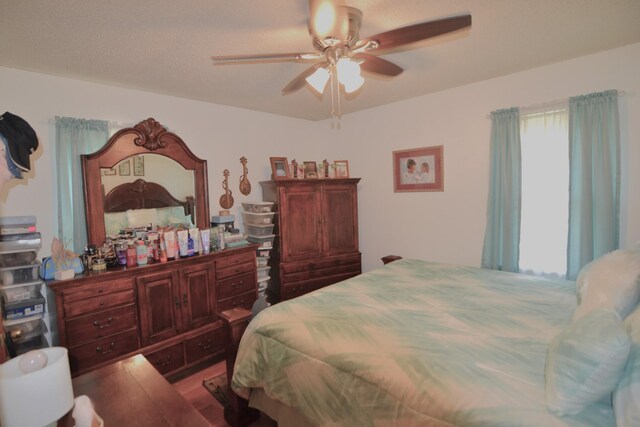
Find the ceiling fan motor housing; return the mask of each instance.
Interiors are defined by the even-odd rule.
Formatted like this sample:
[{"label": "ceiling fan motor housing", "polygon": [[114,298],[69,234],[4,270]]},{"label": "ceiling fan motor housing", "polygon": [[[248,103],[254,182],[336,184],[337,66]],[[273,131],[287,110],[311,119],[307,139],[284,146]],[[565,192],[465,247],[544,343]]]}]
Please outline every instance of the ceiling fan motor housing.
[{"label": "ceiling fan motor housing", "polygon": [[[337,34],[324,37],[321,39],[311,33],[311,27],[309,27],[310,34],[313,36],[313,46],[317,51],[324,52],[327,48],[341,44],[349,48],[353,47],[359,39],[359,31],[361,27],[362,19],[362,13],[359,9],[347,6],[341,6],[339,9],[338,20],[348,18],[348,24],[346,30],[346,34]],[[344,26],[336,25],[336,28],[341,32]]]}]

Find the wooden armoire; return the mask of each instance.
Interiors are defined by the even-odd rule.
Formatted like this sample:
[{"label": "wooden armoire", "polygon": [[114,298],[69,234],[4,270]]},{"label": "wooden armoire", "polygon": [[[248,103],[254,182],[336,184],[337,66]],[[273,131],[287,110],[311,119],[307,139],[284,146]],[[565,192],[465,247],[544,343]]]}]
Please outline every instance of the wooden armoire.
[{"label": "wooden armoire", "polygon": [[276,180],[261,182],[264,201],[274,202],[274,209],[276,213],[274,232],[276,236],[269,263],[271,280],[267,293],[271,302],[284,301],[357,275],[361,273],[361,257],[358,242],[357,185],[360,178],[345,178],[341,179]]}]

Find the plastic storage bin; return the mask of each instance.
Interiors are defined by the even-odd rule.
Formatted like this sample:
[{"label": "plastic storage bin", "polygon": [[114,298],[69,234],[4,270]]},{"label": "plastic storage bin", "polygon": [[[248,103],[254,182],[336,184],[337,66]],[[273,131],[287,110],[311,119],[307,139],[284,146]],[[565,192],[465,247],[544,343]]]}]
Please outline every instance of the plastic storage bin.
[{"label": "plastic storage bin", "polygon": [[0,293],[5,303],[12,303],[20,301],[37,297],[39,292],[41,289],[42,281],[36,281],[38,282],[33,282],[22,285],[4,286],[0,288]]},{"label": "plastic storage bin", "polygon": [[40,334],[31,339],[19,342],[14,344],[16,355],[20,355],[29,351],[49,347],[46,337],[42,334]]},{"label": "plastic storage bin", "polygon": [[272,210],[273,202],[243,202],[242,204],[245,212],[262,213],[271,212]]},{"label": "plastic storage bin", "polygon": [[9,235],[4,235],[0,236],[0,252],[13,252],[33,250],[39,250],[41,247],[41,236],[39,232],[34,233],[21,234]]},{"label": "plastic storage bin", "polygon": [[5,329],[14,343],[18,343],[30,340],[46,332],[47,330],[46,326],[42,318],[36,318],[19,319],[20,321],[5,322]]},{"label": "plastic storage bin", "polygon": [[262,279],[269,277],[269,273],[270,267],[268,266],[264,267],[261,267],[257,269],[257,278],[259,282]]},{"label": "plastic storage bin", "polygon": [[17,301],[13,303],[4,303],[3,315],[5,319],[17,319],[34,315],[44,313],[44,308],[45,300],[42,296],[38,290],[36,298],[33,298],[25,300]]},{"label": "plastic storage bin", "polygon": [[243,222],[246,225],[268,225],[273,223],[273,218],[276,213],[270,212],[266,213],[262,213],[242,212]]},{"label": "plastic storage bin", "polygon": [[257,253],[257,257],[260,258],[269,257],[270,251],[271,248],[258,248]]},{"label": "plastic storage bin", "polygon": [[36,281],[39,279],[39,268],[41,263],[39,261],[28,265],[0,268],[0,280],[3,285],[10,285],[26,283]]},{"label": "plastic storage bin", "polygon": [[275,237],[275,233],[270,235],[262,236],[257,236],[249,235],[248,234],[247,239],[249,242],[261,244],[258,250],[271,249],[273,246],[273,242]]},{"label": "plastic storage bin", "polygon": [[270,257],[268,255],[266,256],[258,256],[256,257],[256,261],[257,267],[264,267],[268,265],[268,262]]},{"label": "plastic storage bin", "polygon": [[31,264],[35,261],[37,257],[37,250],[27,250],[29,251],[11,252],[6,252],[0,253],[0,268],[13,267],[24,265]]},{"label": "plastic storage bin", "polygon": [[245,233],[250,236],[260,237],[264,236],[273,235],[274,224],[268,225],[251,225],[245,224]]},{"label": "plastic storage bin", "polygon": [[267,289],[269,283],[270,277],[271,276],[267,276],[263,278],[258,280],[258,290],[259,292],[264,291]]}]

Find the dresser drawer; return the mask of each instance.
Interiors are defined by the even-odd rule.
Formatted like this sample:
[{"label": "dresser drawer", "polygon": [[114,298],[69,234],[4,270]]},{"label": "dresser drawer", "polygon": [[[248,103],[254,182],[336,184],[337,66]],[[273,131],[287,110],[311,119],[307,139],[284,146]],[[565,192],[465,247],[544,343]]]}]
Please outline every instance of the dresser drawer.
[{"label": "dresser drawer", "polygon": [[67,346],[70,347],[78,345],[88,341],[112,335],[122,331],[136,327],[136,321],[135,306],[132,304],[127,306],[114,309],[97,312],[66,321]]},{"label": "dresser drawer", "polygon": [[152,365],[163,375],[167,374],[180,368],[185,364],[183,343],[181,342],[154,352],[145,354],[145,356]]},{"label": "dresser drawer", "polygon": [[64,306],[65,316],[70,317],[105,309],[121,305],[130,304],[134,302],[134,293],[132,289],[129,290],[107,294],[103,294],[97,297],[90,298],[83,300],[72,302],[65,302]]},{"label": "dresser drawer", "polygon": [[218,279],[223,279],[232,276],[255,270],[255,252],[248,252],[220,259],[215,261],[216,277]]},{"label": "dresser drawer", "polygon": [[222,352],[224,349],[223,329],[221,327],[203,334],[202,334],[190,339],[186,340],[185,345],[185,349],[187,364],[191,364]]},{"label": "dresser drawer", "polygon": [[217,281],[217,298],[221,300],[247,292],[256,288],[256,276],[255,271],[249,273]]},{"label": "dresser drawer", "polygon": [[123,278],[105,282],[100,282],[76,289],[64,291],[63,296],[63,301],[65,306],[72,302],[89,298],[101,296],[112,293],[127,290],[133,290],[133,282],[131,278]]},{"label": "dresser drawer", "polygon": [[[286,282],[299,281],[321,278],[325,278],[352,273],[356,275],[361,273],[361,267],[359,263],[358,264],[344,265],[336,266],[329,268],[311,270],[293,273],[288,273],[282,274]],[[336,281],[331,282],[335,283]]]},{"label": "dresser drawer", "polygon": [[252,309],[253,305],[257,298],[256,292],[252,291],[244,294],[218,301],[218,313],[234,308],[244,308],[248,310]]},{"label": "dresser drawer", "polygon": [[98,340],[73,348],[69,348],[69,357],[71,370],[74,374],[88,369],[92,367],[109,361],[122,355],[135,351],[138,347],[138,338],[137,330],[133,329],[104,339]]},{"label": "dresser drawer", "polygon": [[354,269],[360,269],[360,254],[349,255],[317,260],[308,260],[295,262],[283,263],[281,265],[281,269],[284,274],[292,273],[296,273],[308,271],[318,271],[328,269],[352,267]]}]

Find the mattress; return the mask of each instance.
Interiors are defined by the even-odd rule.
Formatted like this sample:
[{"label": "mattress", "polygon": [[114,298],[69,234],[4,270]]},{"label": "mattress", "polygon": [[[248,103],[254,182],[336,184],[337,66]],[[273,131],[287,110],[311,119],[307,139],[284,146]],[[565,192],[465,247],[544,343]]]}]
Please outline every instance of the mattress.
[{"label": "mattress", "polygon": [[569,324],[576,305],[575,282],[414,260],[400,260],[378,269],[264,310],[249,325],[241,341],[232,382],[233,390],[247,399],[254,388],[302,414],[312,426],[334,426],[615,426],[611,401],[598,402],[576,416],[559,417],[546,410],[544,386],[544,370],[547,347],[552,337]]}]

